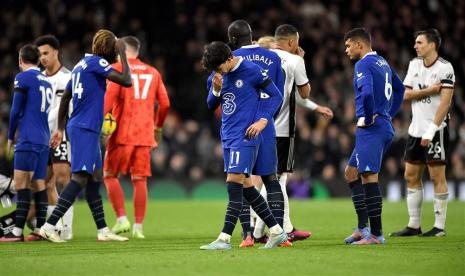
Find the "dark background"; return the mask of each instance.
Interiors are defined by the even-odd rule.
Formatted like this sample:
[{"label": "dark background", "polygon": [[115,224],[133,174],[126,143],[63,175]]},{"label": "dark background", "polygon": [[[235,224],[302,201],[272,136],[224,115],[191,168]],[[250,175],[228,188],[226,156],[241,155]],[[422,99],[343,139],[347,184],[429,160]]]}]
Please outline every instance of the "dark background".
[{"label": "dark background", "polygon": [[[135,35],[142,41],[141,59],[155,66],[162,74],[170,96],[172,107],[164,128],[164,143],[152,156],[153,177],[152,184],[163,178],[176,181],[189,190],[209,178],[222,179],[222,153],[218,139],[219,121],[206,107],[205,73],[201,69],[199,62],[204,44],[214,40],[226,40],[227,25],[237,19],[245,19],[252,25],[254,40],[264,35],[273,35],[276,26],[288,22],[299,29],[302,47],[306,52],[305,59],[312,88],[311,100],[334,109],[335,119],[327,121],[308,110],[298,109],[298,133],[296,154],[296,172],[291,179],[290,192],[299,197],[306,197],[318,187],[323,187],[332,195],[347,195],[343,182],[343,170],[354,143],[354,97],[352,87],[353,65],[344,54],[343,35],[350,28],[363,26],[372,33],[373,48],[386,58],[403,79],[410,59],[415,58],[413,33],[417,30],[433,27],[441,32],[444,41],[439,54],[452,63],[456,76],[454,101],[451,111],[450,132],[451,146],[449,151],[451,163],[448,167],[448,180],[460,181],[465,179],[465,109],[463,83],[465,64],[463,52],[465,48],[465,2],[448,0],[410,1],[267,1],[263,0],[207,1],[191,1],[187,0],[142,2],[138,1],[0,1],[0,144],[6,144],[6,139],[14,76],[19,70],[17,64],[17,51],[23,44],[31,42],[39,35],[54,34],[62,41],[62,62],[70,69],[90,48],[93,34],[100,28],[108,28],[118,36]],[[381,176],[383,182],[402,180],[403,166],[402,158],[410,119],[410,104],[406,103],[394,121],[396,132],[395,141],[385,159]],[[0,173],[12,175],[12,162],[4,154],[4,147],[0,147]]]}]

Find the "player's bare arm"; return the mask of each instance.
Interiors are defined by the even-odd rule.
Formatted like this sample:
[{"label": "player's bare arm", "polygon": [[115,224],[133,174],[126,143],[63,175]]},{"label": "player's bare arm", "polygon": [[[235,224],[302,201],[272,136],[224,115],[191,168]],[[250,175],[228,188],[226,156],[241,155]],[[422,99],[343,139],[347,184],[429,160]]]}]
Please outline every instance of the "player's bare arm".
[{"label": "player's bare arm", "polygon": [[451,103],[453,95],[454,90],[451,88],[442,88],[440,96],[440,103],[434,117],[433,123],[429,127],[425,134],[422,136],[421,145],[427,147],[433,138],[435,133],[445,118],[448,113]]},{"label": "player's bare arm", "polygon": [[122,67],[122,71],[121,73],[115,70],[114,70],[108,75],[107,79],[121,85],[125,87],[130,87],[132,86],[132,82],[129,65],[127,60],[126,53],[126,46],[123,40],[119,39],[117,39],[115,46],[117,53],[120,55]]},{"label": "player's bare arm", "polygon": [[435,83],[429,87],[423,89],[417,90],[407,87],[406,88],[404,96],[404,100],[415,100],[434,95],[439,94],[441,90],[441,83],[437,82]]},{"label": "player's bare arm", "polygon": [[321,115],[326,119],[332,119],[334,115],[331,109],[325,106],[322,106],[318,105],[315,110],[315,111]]},{"label": "player's bare arm", "polygon": [[310,83],[307,83],[303,85],[297,85],[297,89],[300,96],[304,99],[309,98],[311,92],[311,88]]}]

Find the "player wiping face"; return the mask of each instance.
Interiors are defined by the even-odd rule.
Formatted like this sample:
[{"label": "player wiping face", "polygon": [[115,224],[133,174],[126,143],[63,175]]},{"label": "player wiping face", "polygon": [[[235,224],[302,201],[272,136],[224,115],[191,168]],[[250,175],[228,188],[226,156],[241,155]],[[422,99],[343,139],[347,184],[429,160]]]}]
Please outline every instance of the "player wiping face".
[{"label": "player wiping face", "polygon": [[[240,91],[243,85],[246,87],[250,86],[249,82],[253,82],[254,86],[247,88],[252,88],[257,93],[257,87],[263,88],[266,94],[271,96],[266,97],[265,103],[258,108],[258,103],[259,97],[247,97],[242,98],[241,100],[250,103],[243,106],[250,104],[251,109],[247,108],[243,110],[257,110],[256,115],[251,125],[246,128],[245,133],[245,137],[249,139],[256,138],[266,126],[273,116],[281,103],[282,97],[279,91],[269,78],[265,71],[254,65],[252,66],[255,70],[246,69],[242,74],[241,71],[245,70],[240,67],[244,60],[241,57],[231,56],[221,63],[212,67],[214,74],[210,77],[211,83],[213,90],[219,92],[223,90],[223,82],[226,75],[233,72],[237,79],[234,84],[228,84],[227,89],[231,89]],[[210,97],[209,105],[210,109],[215,109],[223,100],[223,107],[233,104],[239,108],[244,107],[238,104],[234,104],[234,99],[224,98],[227,93],[223,92],[223,97]],[[228,118],[230,114],[235,113],[239,114],[240,112],[234,108],[231,112],[223,111],[223,124]],[[232,131],[226,131],[222,127],[222,139],[230,140]],[[250,121],[250,118],[245,118],[245,122]],[[251,76],[247,72],[254,72]],[[252,65],[246,65],[250,67]],[[251,103],[253,101],[255,105]]]}]

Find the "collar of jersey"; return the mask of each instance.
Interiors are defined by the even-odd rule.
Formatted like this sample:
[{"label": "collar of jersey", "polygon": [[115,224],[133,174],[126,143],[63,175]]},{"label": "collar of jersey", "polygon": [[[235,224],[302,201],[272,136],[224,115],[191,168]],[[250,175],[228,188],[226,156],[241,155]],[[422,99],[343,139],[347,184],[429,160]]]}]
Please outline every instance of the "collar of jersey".
[{"label": "collar of jersey", "polygon": [[239,61],[238,62],[234,68],[232,68],[230,72],[234,72],[240,65],[242,63],[243,59],[242,57],[239,57]]},{"label": "collar of jersey", "polygon": [[367,53],[362,57],[362,59],[369,55],[377,55],[377,52],[376,51],[372,51]]},{"label": "collar of jersey", "polygon": [[24,71],[33,70],[40,71],[40,68],[38,67],[31,67],[26,70]]},{"label": "collar of jersey", "polygon": [[249,45],[247,45],[240,47],[242,48],[246,48],[244,49],[251,48],[256,48],[261,47],[257,44],[253,44]]},{"label": "collar of jersey", "polygon": [[92,56],[93,56],[93,54],[87,53],[85,53],[85,57]]}]

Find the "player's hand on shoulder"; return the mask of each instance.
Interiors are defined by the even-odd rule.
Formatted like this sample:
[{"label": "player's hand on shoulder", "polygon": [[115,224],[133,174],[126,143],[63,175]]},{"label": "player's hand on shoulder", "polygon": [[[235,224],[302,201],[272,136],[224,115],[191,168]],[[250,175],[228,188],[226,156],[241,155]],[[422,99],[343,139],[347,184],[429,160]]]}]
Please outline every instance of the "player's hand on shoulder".
[{"label": "player's hand on shoulder", "polygon": [[323,106],[319,106],[316,108],[316,112],[317,112],[321,115],[326,119],[332,119],[334,115],[331,109],[327,107]]},{"label": "player's hand on shoulder", "polygon": [[261,118],[261,119],[257,121],[248,127],[246,131],[246,137],[250,139],[255,138],[260,134],[263,129],[267,126],[268,120]]},{"label": "player's hand on shoulder", "polygon": [[221,92],[223,82],[223,78],[221,74],[216,72],[212,80],[213,86],[214,91]]},{"label": "player's hand on shoulder", "polygon": [[124,41],[121,39],[117,39],[116,41],[115,48],[118,54],[119,53],[124,53],[126,49],[126,45]]},{"label": "player's hand on shoulder", "polygon": [[51,137],[50,142],[50,144],[49,142],[51,148],[55,148],[58,147],[62,140],[63,136],[63,131],[59,130],[54,131],[54,132]]}]

